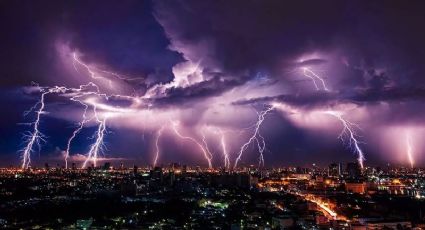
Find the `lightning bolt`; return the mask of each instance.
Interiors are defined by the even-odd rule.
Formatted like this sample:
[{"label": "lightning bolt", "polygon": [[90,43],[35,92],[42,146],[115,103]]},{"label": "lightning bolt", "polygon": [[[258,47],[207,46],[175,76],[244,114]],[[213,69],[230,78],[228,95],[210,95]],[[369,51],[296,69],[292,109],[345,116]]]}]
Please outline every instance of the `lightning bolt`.
[{"label": "lightning bolt", "polygon": [[212,168],[212,156],[208,154],[207,150],[206,150],[202,144],[201,144],[195,139],[191,137],[182,135],[178,130],[177,128],[179,124],[176,122],[171,121],[172,125],[172,128],[175,134],[179,137],[183,139],[189,140],[197,145],[201,150],[203,154],[205,159],[207,160],[209,168]]},{"label": "lightning bolt", "polygon": [[97,159],[99,154],[102,153],[103,149],[105,145],[103,140],[106,132],[106,123],[108,116],[106,116],[102,119],[99,119],[99,118],[96,111],[96,107],[94,105],[95,116],[98,123],[99,123],[98,128],[95,134],[96,138],[94,143],[90,146],[90,149],[87,155],[87,157],[83,164],[82,168],[86,168],[87,165],[89,161],[92,161],[95,167],[96,167]]},{"label": "lightning bolt", "polygon": [[[41,117],[41,115],[45,113],[44,108],[45,110],[45,96],[51,93],[55,93],[64,92],[64,88],[57,87],[46,90],[43,88],[39,88],[42,93],[39,100],[30,110],[25,112],[24,115],[28,115],[30,112],[35,111],[36,115],[36,120],[28,125],[33,126],[33,130],[27,134],[24,135],[26,146],[19,152],[22,152],[22,163],[21,167],[24,169],[28,168],[31,162],[31,154],[33,151],[34,144],[41,148],[41,143],[39,142],[45,141],[45,135],[41,133],[39,129]],[[38,110],[35,109],[38,107]]]},{"label": "lightning bolt", "polygon": [[349,121],[344,118],[341,112],[335,111],[325,111],[322,113],[330,115],[336,118],[340,121],[343,126],[343,129],[338,137],[344,142],[344,137],[347,137],[349,141],[349,147],[353,149],[354,153],[356,153],[358,157],[357,160],[362,169],[364,165],[363,163],[365,159],[364,154],[361,148],[360,147],[360,142],[356,133],[355,130],[359,128],[358,125],[353,123]]},{"label": "lightning bolt", "polygon": [[265,150],[266,146],[265,140],[263,136],[259,133],[258,134],[258,138],[256,138],[256,139],[258,150],[260,154],[259,158],[258,167],[264,166],[264,156],[263,154]]},{"label": "lightning bolt", "polygon": [[84,107],[84,111],[82,116],[82,120],[83,121],[79,122],[79,126],[74,130],[70,138],[68,139],[66,152],[65,155],[65,167],[67,170],[68,166],[68,159],[70,154],[70,150],[71,144],[73,140],[77,135],[83,128],[85,124],[89,121],[86,116],[88,108],[88,105],[80,101],[81,105],[82,103]]},{"label": "lightning bolt", "polygon": [[154,163],[153,161],[153,166],[156,167],[160,152],[159,144],[159,140],[161,136],[164,129],[164,126],[162,126],[157,132],[155,143],[156,150],[155,154]]},{"label": "lightning bolt", "polygon": [[208,155],[208,159],[212,159],[213,156],[210,150],[209,151],[208,143],[207,143],[205,134],[202,132],[202,131],[201,129],[202,142],[204,143],[204,147]]},{"label": "lightning bolt", "polygon": [[413,151],[413,147],[411,135],[409,131],[406,131],[405,135],[406,147],[407,148],[406,152],[411,168],[415,167],[414,166]]},{"label": "lightning bolt", "polygon": [[320,82],[322,86],[323,90],[328,91],[329,91],[323,78],[318,75],[308,68],[306,67],[304,67],[302,68],[303,72],[304,76],[305,76],[311,79],[316,89],[316,90],[320,90],[320,88],[318,84],[317,85],[316,80],[320,81]]},{"label": "lightning bolt", "polygon": [[227,150],[226,143],[225,133],[220,129],[218,129],[219,134],[221,135],[220,139],[221,149],[222,147],[222,152],[224,159],[224,167],[228,169],[231,165],[228,152]]},{"label": "lightning bolt", "polygon": [[264,120],[266,115],[275,108],[273,107],[275,106],[269,106],[267,109],[258,113],[258,119],[254,126],[254,132],[247,142],[242,145],[235,161],[234,168],[237,168],[238,162],[240,161],[244,151],[246,150],[251,143],[255,141],[257,142],[257,146],[260,154],[259,161],[259,166],[260,166],[262,162],[264,165],[264,159],[263,154],[265,147],[265,143],[264,139],[259,132],[260,127]]},{"label": "lightning bolt", "polygon": [[79,72],[76,64],[77,64],[83,67],[89,74],[92,79],[104,79],[108,80],[110,88],[112,88],[112,81],[109,79],[103,76],[101,76],[101,73],[108,75],[120,80],[129,81],[142,80],[145,78],[139,77],[130,77],[120,74],[113,72],[100,69],[92,67],[89,65],[80,60],[76,52],[74,52],[73,54],[72,52],[73,63],[74,69],[78,72]]},{"label": "lightning bolt", "polygon": [[[90,121],[91,120],[87,118],[86,114],[89,107],[88,104],[79,99],[79,96],[75,96],[70,99],[73,101],[75,101],[81,104],[84,108],[83,112],[82,119],[79,123],[78,127],[74,130],[71,136],[68,140],[67,145],[65,156],[65,167],[67,170],[68,166],[68,160],[70,153],[71,144],[74,139],[77,135],[77,134],[81,132],[86,123]],[[99,91],[98,86],[92,83],[89,83],[89,84],[81,86],[80,87],[79,91],[81,91],[86,87],[90,86],[91,85],[95,86],[97,90],[98,93]]]},{"label": "lightning bolt", "polygon": [[[229,169],[231,166],[229,155],[227,148],[225,132],[221,128],[215,127],[207,127],[207,130],[217,135],[219,135],[219,140],[224,161],[224,167],[225,169]],[[206,139],[205,140],[205,136],[202,132],[203,138],[203,140],[208,152],[210,152],[208,149]]]},{"label": "lightning bolt", "polygon": [[[92,120],[87,118],[87,111],[89,106],[93,106],[94,116],[99,126],[95,134],[96,138],[95,143],[91,145],[86,161],[84,163],[84,168],[89,160],[90,160],[96,163],[99,152],[102,151],[103,145],[103,139],[106,133],[106,123],[108,116],[107,114],[103,119],[98,118],[97,108],[107,111],[110,113],[123,113],[132,112],[132,109],[124,109],[97,103],[93,98],[85,99],[83,97],[91,96],[103,98],[107,100],[112,97],[123,98],[133,100],[137,104],[141,98],[123,95],[108,95],[101,93],[99,87],[90,81],[87,85],[82,85],[78,88],[69,88],[61,86],[50,87],[40,87],[41,96],[38,102],[27,111],[23,112],[25,117],[32,112],[36,112],[36,118],[34,122],[27,124],[32,126],[32,131],[31,131],[24,135],[24,139],[25,147],[18,152],[22,152],[22,168],[28,168],[31,162],[30,158],[33,151],[34,145],[36,145],[40,148],[40,142],[44,141],[44,136],[40,131],[39,127],[40,125],[41,115],[45,113],[45,95],[52,93],[61,93],[72,101],[77,102],[84,106],[83,117],[67,142],[65,157],[65,166],[68,167],[68,159],[70,155],[70,150],[72,142],[88,121]],[[144,78],[132,78],[112,72],[94,68],[83,62],[79,59],[76,53],[72,54],[74,68],[78,72],[77,64],[86,70],[92,79],[107,79],[111,85],[111,80],[101,75],[104,74],[123,80],[127,81],[143,79]]]},{"label": "lightning bolt", "polygon": [[[35,113],[36,113],[36,117],[35,121],[31,124],[33,127],[33,131],[23,137],[26,139],[26,145],[22,151],[21,149],[22,155],[22,163],[21,167],[24,169],[28,168],[30,164],[31,160],[30,158],[33,151],[33,147],[35,143],[40,149],[41,143],[40,145],[40,141],[44,141],[44,135],[40,132],[39,128],[40,122],[40,118],[41,116],[44,112],[45,105],[44,100],[46,95],[50,93],[49,91],[42,93],[40,99],[30,110],[35,110],[35,108],[39,105],[40,105],[38,109]],[[26,112],[27,115],[31,112]]]},{"label": "lightning bolt", "polygon": [[[363,169],[363,163],[365,159],[364,154],[360,146],[360,142],[357,135],[355,131],[356,128],[359,128],[358,125],[351,122],[344,118],[340,112],[336,111],[325,111],[324,113],[332,116],[336,118],[340,121],[343,126],[343,129],[338,137],[344,142],[344,137],[347,137],[349,141],[349,147],[353,149],[353,150],[358,156],[357,161]],[[312,80],[315,86],[316,90],[320,90],[320,88],[316,82],[315,79],[319,80],[321,82],[323,90],[329,91],[323,78],[318,75],[308,68],[304,66],[303,71],[304,75]]]},{"label": "lightning bolt", "polygon": [[78,73],[78,67],[77,69],[76,63],[80,65],[84,68],[86,69],[86,70],[89,74],[91,78],[96,79],[102,79],[102,77],[98,77],[97,75],[88,65],[81,61],[80,60],[77,56],[78,55],[74,52],[72,55],[73,59],[73,64],[74,68]]},{"label": "lightning bolt", "polygon": [[[96,136],[96,141],[91,145],[85,161],[83,164],[83,168],[87,167],[87,162],[92,161],[95,166],[96,166],[98,155],[102,152],[104,147],[104,143],[103,139],[106,133],[106,123],[108,116],[106,116],[102,119],[99,119],[97,112],[97,107],[101,106],[96,104],[95,102],[91,102],[96,120],[99,123],[98,128],[94,136]],[[89,74],[91,78],[96,79],[105,79],[105,77],[101,76],[98,72],[110,75],[117,78],[121,80],[132,80],[143,79],[141,78],[129,78],[119,74],[112,72],[94,68],[85,63],[80,60],[75,52],[72,54],[73,60],[73,65],[76,71],[79,72],[76,63],[85,68]],[[86,107],[83,114],[83,119],[80,123],[80,125],[73,133],[71,137],[68,142],[67,150],[66,155],[66,160],[69,156],[69,151],[70,145],[72,141],[75,137],[82,129],[84,125],[88,121],[86,117],[86,113],[88,106],[84,103],[78,100],[82,104]],[[138,98],[129,96],[118,95],[114,95],[108,96],[105,94],[100,94],[99,88],[93,83],[88,83],[96,86],[97,91],[96,95],[99,95],[107,99],[111,97],[120,97],[124,98],[138,101]],[[105,109],[111,110],[117,112],[129,112],[126,110],[122,110],[118,108],[110,108],[107,106],[102,106]],[[109,79],[107,79],[111,88],[112,88],[112,81]],[[76,98],[74,96],[71,100]]]}]

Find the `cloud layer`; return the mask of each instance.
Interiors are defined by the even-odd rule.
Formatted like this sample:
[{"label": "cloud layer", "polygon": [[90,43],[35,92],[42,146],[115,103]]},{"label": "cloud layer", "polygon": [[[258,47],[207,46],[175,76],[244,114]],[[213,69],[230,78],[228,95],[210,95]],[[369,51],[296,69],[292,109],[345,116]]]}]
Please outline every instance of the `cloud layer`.
[{"label": "cloud layer", "polygon": [[[123,136],[148,135],[147,142],[126,148],[120,145],[124,137],[111,138],[109,151],[128,152],[128,156],[143,155],[143,163],[151,163],[157,130],[167,127],[163,149],[169,153],[176,142],[182,142],[183,147],[174,154],[191,163],[199,163],[200,150],[173,134],[173,122],[178,122],[180,131],[198,141],[210,140],[214,154],[214,165],[223,164],[219,131],[232,134],[226,135],[231,160],[235,159],[240,148],[254,132],[259,112],[270,106],[277,106],[266,118],[263,126],[259,129],[267,143],[266,161],[283,162],[298,162],[308,156],[315,162],[324,151],[331,158],[347,161],[356,159],[337,139],[342,124],[333,118],[322,116],[321,111],[338,111],[347,119],[363,127],[360,131],[367,160],[372,163],[394,162],[403,163],[403,139],[396,135],[385,135],[395,129],[408,130],[417,127],[413,133],[422,135],[425,90],[424,65],[425,56],[424,3],[420,1],[403,2],[399,1],[382,3],[366,1],[347,2],[339,1],[299,1],[295,2],[269,1],[159,1],[152,2],[126,1],[119,5],[108,1],[101,3],[47,1],[53,10],[27,8],[15,3],[7,3],[9,10],[1,14],[4,19],[1,23],[13,21],[12,25],[5,25],[9,33],[0,39],[4,51],[0,55],[4,67],[0,71],[1,94],[5,96],[11,91],[28,105],[36,100],[41,90],[48,90],[55,86],[68,87],[64,92],[49,94],[46,100],[47,107],[43,116],[50,121],[42,127],[61,127],[65,124],[67,132],[71,133],[75,123],[80,122],[85,103],[88,107],[87,116],[94,119],[87,122],[84,135],[92,136],[98,124],[94,115],[108,117],[107,126],[113,132],[129,131]],[[248,149],[243,165],[257,161],[258,151],[255,145]],[[87,152],[93,139],[78,138],[78,152]],[[57,142],[45,150],[52,152],[52,146],[63,146],[69,134],[53,139],[49,142]],[[382,141],[384,136],[398,143],[398,147],[388,146]],[[193,156],[193,162],[182,156],[186,150]],[[22,113],[22,106],[13,106],[15,113]],[[40,87],[25,87],[36,81]],[[45,130],[55,137],[59,132]],[[2,119],[10,121],[11,112]],[[10,146],[2,150],[9,152],[14,149]],[[328,134],[321,137],[317,129]],[[22,129],[12,127],[14,134]],[[417,153],[417,162],[423,163]],[[24,120],[32,120],[31,114]],[[417,152],[425,150],[418,146]]]}]

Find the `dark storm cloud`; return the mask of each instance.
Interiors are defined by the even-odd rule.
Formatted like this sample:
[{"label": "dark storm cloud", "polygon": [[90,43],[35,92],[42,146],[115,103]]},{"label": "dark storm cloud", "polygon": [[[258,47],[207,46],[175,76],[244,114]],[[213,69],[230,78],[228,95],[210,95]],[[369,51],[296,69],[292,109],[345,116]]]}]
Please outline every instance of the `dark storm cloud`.
[{"label": "dark storm cloud", "polygon": [[227,91],[241,85],[246,82],[236,79],[224,79],[219,76],[212,77],[212,79],[200,82],[184,88],[180,87],[174,87],[166,90],[166,96],[151,101],[154,105],[159,107],[174,106],[187,106],[194,103],[212,96],[218,96]]},{"label": "dark storm cloud", "polygon": [[322,48],[331,44],[334,36],[338,35],[345,26],[344,5],[341,1],[304,2],[300,1],[290,3],[278,1],[176,1],[171,3],[165,1],[156,3],[156,15],[170,38],[173,46],[177,50],[184,50],[184,45],[200,44],[204,41],[209,45],[214,48],[214,52],[199,50],[198,57],[216,62],[206,64],[217,64],[224,69],[231,72],[236,72],[259,68],[268,68],[311,48]]},{"label": "dark storm cloud", "polygon": [[[388,72],[398,84],[408,84],[406,78],[423,83],[424,66],[417,60],[424,60],[425,41],[425,30],[421,29],[425,23],[423,12],[425,5],[423,1],[412,1],[408,2],[398,1],[385,2],[371,1],[299,1],[293,2],[273,1],[157,1],[155,5],[155,14],[171,41],[171,48],[182,53],[187,59],[202,60],[205,67],[219,68],[228,73],[238,73],[265,69],[276,77],[281,77],[283,69],[289,65],[320,64],[325,60],[315,59],[303,63],[293,59],[306,52],[338,50],[346,56],[346,62],[364,68],[386,68]],[[352,79],[342,82],[350,87],[363,85],[358,79],[363,77],[361,71],[356,71],[348,76]]]},{"label": "dark storm cloud", "polygon": [[326,63],[328,61],[325,59],[321,59],[315,58],[317,59],[311,59],[304,61],[302,61],[295,63],[295,66],[299,67],[315,65],[318,65]]},{"label": "dark storm cloud", "polygon": [[[0,84],[4,86],[29,85],[33,80],[43,85],[60,85],[70,83],[74,80],[71,74],[64,69],[57,51],[57,44],[59,43],[69,46],[71,52],[78,51],[83,54],[82,58],[85,62],[104,65],[105,69],[126,74],[147,77],[154,75],[156,79],[149,79],[154,82],[166,82],[172,79],[171,67],[182,60],[180,55],[167,49],[168,42],[161,27],[151,13],[152,9],[150,1],[138,1],[128,0],[119,3],[115,1],[65,1],[44,0],[36,2],[20,1],[1,1],[0,6],[0,26],[3,32],[0,38],[0,62],[8,68],[0,68]],[[137,84],[132,81],[128,84]]]},{"label": "dark storm cloud", "polygon": [[263,104],[267,104],[275,102],[282,102],[291,105],[299,107],[305,107],[309,108],[320,107],[327,105],[329,105],[333,102],[334,104],[337,100],[337,94],[321,91],[319,92],[316,92],[311,94],[295,95],[289,94],[285,94],[273,96],[262,97],[236,101],[231,104],[236,105],[248,105]]},{"label": "dark storm cloud", "polygon": [[[164,28],[159,27],[152,14],[151,2],[126,1],[118,5],[111,1],[95,2],[82,2],[42,1],[37,4],[29,4],[23,1],[3,2],[1,26],[7,32],[0,39],[1,46],[0,59],[9,68],[0,68],[1,85],[25,85],[34,80],[42,84],[61,84],[67,79],[72,80],[57,62],[55,43],[58,39],[69,44],[70,48],[84,52],[83,60],[92,63],[102,63],[110,70],[147,77],[146,84],[127,82],[137,88],[145,88],[159,82],[166,82],[172,79],[171,67],[182,60],[178,54],[165,49],[169,44],[163,32],[170,38],[170,47],[185,56],[196,59],[206,68],[219,69],[229,77],[244,78],[264,69],[274,77],[281,77],[281,70],[290,65],[317,65],[325,63],[326,59],[315,58],[305,61],[298,61],[293,59],[302,53],[318,50],[343,49],[348,52],[347,60],[354,65],[360,65],[364,68],[372,68],[382,62],[392,68],[395,60],[382,57],[399,57],[397,68],[387,75],[399,84],[408,85],[415,81],[422,81],[423,65],[418,60],[423,60],[424,40],[424,31],[419,29],[425,21],[419,12],[424,8],[420,1],[386,3],[384,8],[377,2],[361,2],[325,1],[318,2],[304,1],[291,2],[273,1],[191,1],[154,2],[154,15]],[[352,79],[359,79],[361,71],[352,73]],[[362,84],[357,80],[347,81],[343,84]]]},{"label": "dark storm cloud", "polygon": [[297,95],[287,94],[275,96],[254,98],[232,102],[235,105],[266,104],[274,102],[282,102],[297,107],[308,108],[312,109],[316,108],[331,107],[339,104],[350,103],[360,105],[368,105],[380,103],[390,103],[413,102],[418,102],[422,103],[425,99],[425,88],[387,88],[379,90],[374,89],[360,90],[354,90],[350,92],[340,92],[336,93],[324,91],[317,91],[313,93]]}]

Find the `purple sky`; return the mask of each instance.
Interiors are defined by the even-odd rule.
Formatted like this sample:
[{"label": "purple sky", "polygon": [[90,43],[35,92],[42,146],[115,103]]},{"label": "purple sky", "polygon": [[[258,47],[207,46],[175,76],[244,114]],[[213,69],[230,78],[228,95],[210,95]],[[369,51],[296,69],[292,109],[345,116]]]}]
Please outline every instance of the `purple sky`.
[{"label": "purple sky", "polygon": [[[69,139],[81,123],[87,105],[86,122],[70,144],[68,161],[80,164],[93,162],[96,154],[98,161],[123,161],[127,164],[145,165],[154,163],[156,156],[158,165],[173,162],[208,166],[209,160],[213,166],[257,165],[264,158],[264,166],[324,164],[335,162],[356,161],[364,153],[364,165],[390,164],[423,166],[425,162],[422,140],[425,136],[424,117],[425,5],[423,1],[299,1],[290,3],[283,1],[104,1],[1,1],[0,6],[0,25],[3,32],[0,38],[0,100],[5,108],[0,120],[0,165],[20,165],[26,150],[31,150],[31,165],[41,165],[48,161],[63,165]],[[40,149],[22,136],[34,134],[34,123],[40,103],[27,116],[22,115],[37,102],[43,92],[48,92],[37,129],[46,136]],[[104,134],[104,145],[95,145],[100,133]]]}]

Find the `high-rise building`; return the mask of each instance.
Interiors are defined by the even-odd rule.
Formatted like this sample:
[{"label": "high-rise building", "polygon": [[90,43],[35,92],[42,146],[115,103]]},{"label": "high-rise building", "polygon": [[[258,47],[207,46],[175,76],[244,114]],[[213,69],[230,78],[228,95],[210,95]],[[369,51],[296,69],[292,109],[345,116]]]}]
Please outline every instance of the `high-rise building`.
[{"label": "high-rise building", "polygon": [[342,164],[340,163],[333,163],[329,165],[328,170],[328,176],[335,177],[340,177],[343,173]]},{"label": "high-rise building", "polygon": [[358,179],[361,175],[361,170],[360,166],[357,162],[353,162],[351,163],[347,163],[347,169],[348,177],[354,179]]},{"label": "high-rise building", "polygon": [[110,162],[105,162],[103,168],[103,170],[109,170],[111,166]]},{"label": "high-rise building", "polygon": [[158,180],[162,181],[163,179],[163,175],[162,168],[158,167],[155,167],[152,171],[151,169],[150,175],[152,179]]}]

